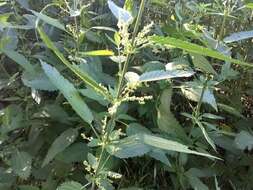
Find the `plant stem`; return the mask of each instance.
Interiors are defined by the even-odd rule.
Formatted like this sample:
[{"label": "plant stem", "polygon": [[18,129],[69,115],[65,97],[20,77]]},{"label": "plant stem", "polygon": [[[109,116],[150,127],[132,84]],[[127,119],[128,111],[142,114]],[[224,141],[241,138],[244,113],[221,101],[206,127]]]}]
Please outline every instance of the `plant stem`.
[{"label": "plant stem", "polygon": [[[138,32],[140,23],[141,21],[142,15],[144,11],[145,5],[145,1],[147,0],[142,0],[140,6],[140,7],[137,18],[134,29],[132,39],[132,43],[133,47],[135,46],[134,42]],[[121,90],[121,89],[123,85],[124,76],[127,71],[129,63],[131,58],[131,54],[129,53],[127,56],[127,58],[125,64],[124,64],[122,72],[120,71],[121,72],[120,75],[118,88],[116,97],[118,100]]]},{"label": "plant stem", "polygon": [[190,132],[188,136],[190,137],[192,134],[192,129],[196,124],[198,120],[200,113],[200,109],[203,102],[204,94],[207,86],[208,80],[209,82],[209,78],[208,76],[204,84],[203,85],[203,86],[200,98],[197,105],[196,109],[193,114],[193,118],[192,122],[193,124],[191,128]]},{"label": "plant stem", "polygon": [[224,13],[224,15],[222,23],[219,34],[218,38],[220,42],[223,38],[223,36],[225,32],[225,27],[227,19],[228,13],[228,12],[225,8]]},{"label": "plant stem", "polygon": [[200,99],[197,106],[195,114],[195,118],[198,118],[200,114],[200,109],[203,101],[204,95],[207,85],[207,84],[209,80],[208,76],[203,86],[201,94]]}]

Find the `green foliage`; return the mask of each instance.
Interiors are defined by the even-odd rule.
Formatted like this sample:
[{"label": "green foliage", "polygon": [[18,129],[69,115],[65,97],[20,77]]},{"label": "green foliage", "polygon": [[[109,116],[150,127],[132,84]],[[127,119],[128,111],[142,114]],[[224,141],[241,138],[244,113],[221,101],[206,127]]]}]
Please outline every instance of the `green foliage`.
[{"label": "green foliage", "polygon": [[180,1],[158,0],[95,1],[69,0],[30,0],[0,1],[0,161],[0,189],[41,190],[112,190],[173,189],[177,190],[204,189],[253,189],[253,167],[252,150],[253,146],[252,111],[253,104],[252,39],[252,2],[239,0]]},{"label": "green foliage", "polygon": [[42,167],[43,167],[49,163],[56,155],[64,150],[70,145],[74,142],[78,135],[78,131],[75,129],[74,129],[71,128],[66,131],[65,131],[58,137],[55,140],[49,149],[47,154],[43,162]]},{"label": "green foliage", "polygon": [[22,152],[16,151],[12,156],[11,161],[11,165],[15,174],[17,174],[20,178],[25,179],[26,179],[30,176],[31,172],[31,168],[32,160],[31,156],[27,153],[26,152]]},{"label": "green foliage", "polygon": [[84,190],[84,189],[81,184],[73,181],[71,182],[66,182],[60,185],[57,189],[58,190]]},{"label": "green foliage", "polygon": [[71,105],[73,108],[83,120],[89,123],[91,123],[93,119],[93,117],[92,113],[88,107],[82,99],[78,92],[73,85],[62,76],[60,74],[56,69],[49,65],[45,63],[42,63],[42,67],[46,74],[50,80],[61,92]]}]

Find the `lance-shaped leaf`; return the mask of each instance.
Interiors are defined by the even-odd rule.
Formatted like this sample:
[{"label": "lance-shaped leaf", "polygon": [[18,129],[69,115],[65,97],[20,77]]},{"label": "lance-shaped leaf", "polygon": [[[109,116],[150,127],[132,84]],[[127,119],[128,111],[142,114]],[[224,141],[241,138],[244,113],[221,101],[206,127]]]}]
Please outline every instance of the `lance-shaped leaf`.
[{"label": "lance-shaped leaf", "polygon": [[246,62],[235,59],[232,58],[224,55],[223,54],[208,48],[195,44],[181,40],[175,38],[169,37],[156,36],[152,36],[150,39],[152,42],[157,44],[170,46],[172,47],[181,49],[187,51],[191,53],[195,53],[200,55],[207,56],[225,61],[231,62],[235,64],[249,67],[253,67],[253,64],[247,63]]},{"label": "lance-shaped leaf", "polygon": [[78,90],[74,87],[74,85],[67,80],[53,67],[47,64],[42,62],[42,67],[48,77],[52,83],[53,84],[57,87],[68,101],[72,107],[81,118],[88,123],[90,123],[93,121],[93,117],[92,113],[89,108],[85,103],[79,94]]},{"label": "lance-shaped leaf", "polygon": [[234,33],[229,36],[228,36],[222,40],[226,43],[230,43],[239,41],[251,38],[253,38],[253,31],[242,31],[244,32],[240,32]]},{"label": "lance-shaped leaf", "polygon": [[74,142],[78,135],[78,130],[76,129],[70,128],[62,133],[59,137],[57,137],[49,149],[47,154],[43,162],[42,167],[44,167],[46,165],[55,158],[56,155],[64,150],[70,145]]},{"label": "lance-shaped leaf", "polygon": [[3,48],[4,49],[0,49],[5,55],[14,61],[18,64],[24,69],[28,72],[30,73],[34,73],[34,69],[32,64],[21,54],[13,50],[9,50],[8,48],[8,50]]},{"label": "lance-shaped leaf", "polygon": [[216,147],[213,141],[209,136],[205,128],[202,124],[202,123],[198,121],[196,122],[199,127],[201,130],[206,140],[212,147],[216,152]]},{"label": "lance-shaped leaf", "polygon": [[180,152],[189,154],[193,154],[202,156],[216,159],[220,159],[216,157],[209,154],[199,152],[192,150],[187,146],[180,143],[176,141],[169,140],[159,137],[151,135],[145,134],[139,134],[141,135],[141,139],[144,144],[161,149],[171,151]]},{"label": "lance-shaped leaf", "polygon": [[155,149],[159,149],[184,153],[197,155],[211,158],[216,159],[220,159],[216,157],[206,153],[203,153],[192,150],[187,146],[180,143],[179,142],[170,140],[152,135],[148,134],[143,134],[139,133],[134,135],[130,136],[118,141],[116,141],[108,145],[107,146],[106,148],[109,153],[117,157],[122,158],[127,158],[132,157],[141,156]]},{"label": "lance-shaped leaf", "polygon": [[195,74],[194,73],[193,71],[175,70],[167,71],[161,70],[157,70],[159,71],[155,71],[147,72],[141,75],[139,79],[140,82],[147,82],[163,80],[168,79],[177,78],[186,77],[190,77]]},{"label": "lance-shaped leaf", "polygon": [[106,88],[99,84],[88,75],[88,73],[86,73],[79,68],[78,66],[74,65],[71,64],[57,48],[54,44],[45,33],[42,29],[38,27],[37,29],[43,41],[49,49],[51,49],[60,60],[73,72],[88,85],[96,91],[105,97],[107,100],[111,100],[111,96]]},{"label": "lance-shaped leaf", "polygon": [[133,157],[142,156],[147,153],[151,151],[151,148],[143,143],[140,136],[138,135],[133,135],[131,136],[130,136],[118,141],[115,141],[114,143],[107,146],[106,149],[110,154],[115,156],[119,158],[128,158]]}]

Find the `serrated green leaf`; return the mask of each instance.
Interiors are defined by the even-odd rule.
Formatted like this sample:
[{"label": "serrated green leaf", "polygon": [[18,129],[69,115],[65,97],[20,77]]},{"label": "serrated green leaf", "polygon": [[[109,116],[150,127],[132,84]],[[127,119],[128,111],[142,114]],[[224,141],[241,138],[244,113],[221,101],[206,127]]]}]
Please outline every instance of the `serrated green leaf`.
[{"label": "serrated green leaf", "polygon": [[210,73],[216,75],[217,75],[216,71],[214,70],[212,66],[207,59],[203,56],[196,54],[191,54],[192,61],[195,67],[206,73]]},{"label": "serrated green leaf", "polygon": [[225,61],[231,62],[238,65],[249,67],[253,68],[253,64],[247,63],[246,62],[231,58],[231,57],[226,56],[223,54],[208,48],[195,44],[189,42],[174,38],[170,37],[154,36],[153,36],[149,39],[153,42],[162,45],[166,45],[181,49],[187,51],[191,53],[195,53],[200,55],[207,56]]},{"label": "serrated green leaf", "polygon": [[85,188],[83,188],[83,187],[80,183],[72,181],[68,182],[65,182],[58,187],[57,190],[85,190]]},{"label": "serrated green leaf", "polygon": [[209,190],[209,188],[197,177],[191,175],[187,175],[188,179],[190,184],[194,190]]},{"label": "serrated green leaf", "polygon": [[195,74],[193,73],[195,72],[190,71],[178,70],[174,70],[170,71],[158,70],[160,71],[155,71],[147,72],[143,74],[139,77],[139,81],[142,82],[147,82],[163,80],[168,79],[177,78],[186,77],[190,77]]},{"label": "serrated green leaf", "polygon": [[[181,87],[182,92],[186,98],[195,102],[199,102],[200,100],[203,89],[203,82],[198,80],[193,81],[184,83],[187,85]],[[208,87],[206,87],[202,98],[202,102],[210,105],[217,111],[218,109],[215,97],[212,89]]]},{"label": "serrated green leaf", "polygon": [[119,158],[127,158],[139,156],[142,156],[147,153],[151,150],[150,147],[144,144],[141,139],[140,136],[136,135],[132,135],[132,136],[127,137],[122,140],[117,141],[107,146],[106,147],[107,152]]},{"label": "serrated green leaf", "polygon": [[56,158],[56,159],[61,161],[65,163],[81,162],[85,160],[87,158],[88,150],[89,150],[86,144],[79,142],[81,143],[77,143],[73,144],[67,148],[62,152],[57,155]]},{"label": "serrated green leaf", "polygon": [[92,79],[88,74],[81,70],[78,66],[74,65],[71,64],[57,48],[54,44],[45,33],[42,29],[38,27],[37,29],[43,41],[49,49],[51,49],[60,60],[74,73],[88,85],[92,88],[97,92],[99,93],[104,97],[109,100],[111,100],[111,97],[107,89]]},{"label": "serrated green leaf", "polygon": [[245,117],[237,110],[235,108],[228,105],[223,104],[219,103],[218,106],[219,108],[230,114],[239,118],[245,119]]},{"label": "serrated green leaf", "polygon": [[23,179],[27,179],[30,176],[31,172],[32,157],[27,153],[25,152],[21,152],[17,151],[12,155],[11,162],[11,166],[15,174],[19,176],[19,177]]},{"label": "serrated green leaf", "polygon": [[171,164],[168,158],[169,157],[167,157],[165,152],[159,149],[155,149],[148,153],[149,156],[165,164],[166,165],[171,166]]},{"label": "serrated green leaf", "polygon": [[50,81],[43,71],[41,69],[39,70],[35,70],[37,71],[33,73],[25,71],[24,71],[21,78],[24,85],[33,89],[39,90],[50,91],[54,91],[58,89],[50,82]]},{"label": "serrated green leaf", "polygon": [[120,158],[127,158],[132,157],[141,156],[149,152],[155,148],[170,151],[180,152],[189,154],[193,154],[206,157],[216,159],[220,159],[216,157],[209,154],[199,152],[192,150],[187,146],[175,141],[169,140],[159,137],[147,134],[141,134],[139,133],[114,142],[106,146],[107,151],[112,155],[113,155]]},{"label": "serrated green leaf", "polygon": [[159,128],[163,131],[169,134],[175,134],[180,137],[186,138],[186,135],[184,131],[179,123],[173,114],[170,109],[171,104],[172,92],[172,88],[168,88],[163,91],[160,98],[160,105],[158,106],[157,113],[157,123]]},{"label": "serrated green leaf", "polygon": [[43,162],[42,167],[44,167],[46,165],[55,158],[56,155],[64,150],[70,145],[74,142],[78,135],[78,130],[76,129],[70,128],[62,133],[59,137],[58,136],[50,147],[46,156]]},{"label": "serrated green leaf", "polygon": [[143,143],[152,147],[154,147],[165,150],[179,152],[190,154],[193,154],[202,156],[210,158],[218,159],[220,159],[216,157],[209,154],[199,152],[192,150],[187,146],[175,141],[169,140],[159,137],[151,135],[145,134],[141,135],[140,133],[139,137]]},{"label": "serrated green leaf", "polygon": [[64,96],[68,101],[72,107],[81,118],[88,123],[90,123],[94,120],[93,115],[89,108],[85,103],[81,97],[78,92],[72,84],[67,80],[53,67],[47,64],[42,62],[42,67],[48,77],[53,84],[61,91]]}]

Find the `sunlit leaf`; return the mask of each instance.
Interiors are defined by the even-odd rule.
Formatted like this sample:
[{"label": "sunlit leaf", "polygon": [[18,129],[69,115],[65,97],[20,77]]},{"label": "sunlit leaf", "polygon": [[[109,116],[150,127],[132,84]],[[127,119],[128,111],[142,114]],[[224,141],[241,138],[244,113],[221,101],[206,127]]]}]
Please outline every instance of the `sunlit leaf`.
[{"label": "sunlit leaf", "polygon": [[170,46],[172,47],[181,49],[187,51],[191,53],[195,53],[200,55],[207,56],[219,59],[225,61],[232,62],[232,63],[248,67],[253,67],[253,64],[247,63],[246,62],[231,58],[231,57],[226,56],[223,54],[208,48],[202,46],[178,39],[169,37],[154,36],[150,38],[151,40],[152,41],[157,44]]},{"label": "sunlit leaf", "polygon": [[129,24],[133,21],[133,18],[131,14],[126,10],[117,6],[113,1],[109,0],[108,0],[108,4],[110,9],[113,14],[119,21],[123,21],[124,23]]},{"label": "sunlit leaf", "polygon": [[68,101],[72,107],[81,118],[88,123],[90,123],[94,120],[93,115],[91,111],[79,94],[79,93],[72,83],[71,83],[67,80],[53,67],[47,64],[42,62],[42,65],[43,69],[50,80],[61,92]]},{"label": "sunlit leaf", "polygon": [[229,43],[236,42],[247,39],[252,38],[253,38],[253,31],[242,31],[244,32],[240,32],[234,33],[229,36],[228,36],[222,40],[226,43]]},{"label": "sunlit leaf", "polygon": [[194,72],[190,71],[178,70],[168,71],[160,70],[158,71],[153,71],[147,72],[141,75],[139,79],[140,82],[146,82],[157,81],[161,80],[177,78],[186,77],[190,77],[194,75]]}]

